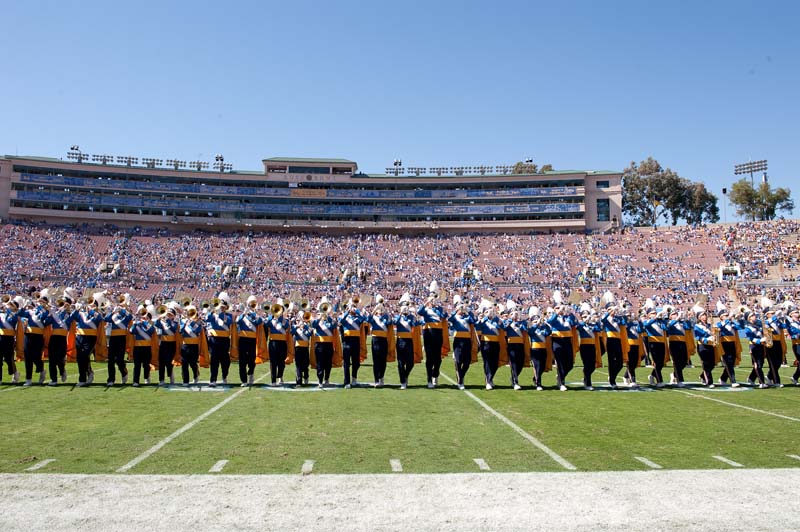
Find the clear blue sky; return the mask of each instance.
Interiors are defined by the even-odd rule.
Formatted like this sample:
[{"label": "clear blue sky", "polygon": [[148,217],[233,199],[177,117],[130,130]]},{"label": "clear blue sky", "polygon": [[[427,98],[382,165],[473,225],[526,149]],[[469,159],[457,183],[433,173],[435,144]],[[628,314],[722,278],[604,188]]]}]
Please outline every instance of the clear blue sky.
[{"label": "clear blue sky", "polygon": [[361,2],[168,2],[0,1],[0,153],[63,157],[71,143],[90,153],[212,160],[220,152],[240,170],[261,170],[264,156],[346,157],[355,160],[364,172],[380,172],[399,156],[408,167],[514,163],[529,156],[560,169],[619,169],[651,155],[683,176],[704,181],[716,195],[732,183],[734,163],[767,158],[772,184],[791,187],[796,201],[800,199],[797,170],[800,166],[800,29],[800,1],[574,1],[548,3],[487,1]]}]

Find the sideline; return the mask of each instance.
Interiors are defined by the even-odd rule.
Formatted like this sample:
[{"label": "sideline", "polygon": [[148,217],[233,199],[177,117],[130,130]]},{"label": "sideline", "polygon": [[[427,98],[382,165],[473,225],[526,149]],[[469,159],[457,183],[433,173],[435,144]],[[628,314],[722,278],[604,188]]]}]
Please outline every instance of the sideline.
[{"label": "sideline", "polygon": [[[465,394],[476,402],[486,410],[492,414],[550,457],[567,470],[576,471],[576,467],[533,436],[514,423],[506,417],[495,410],[468,390],[464,390]],[[440,375],[456,386],[456,381],[440,370]]]},{"label": "sideline", "polygon": [[[118,473],[122,473],[126,472],[157,452],[162,448],[185,432],[192,428],[200,422],[220,409],[243,393],[252,389],[248,387],[239,390],[196,418],[157,443],[152,447],[115,471]],[[271,371],[268,371],[263,375],[254,381],[259,382],[268,377]]]}]

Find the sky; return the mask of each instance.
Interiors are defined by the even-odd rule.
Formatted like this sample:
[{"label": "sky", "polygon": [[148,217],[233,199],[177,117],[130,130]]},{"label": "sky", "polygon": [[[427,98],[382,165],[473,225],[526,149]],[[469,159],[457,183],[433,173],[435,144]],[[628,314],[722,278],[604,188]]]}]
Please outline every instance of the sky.
[{"label": "sky", "polygon": [[[531,157],[556,169],[619,170],[651,156],[688,179],[703,182],[717,196],[734,182],[734,164],[767,158],[770,184],[791,188],[797,202],[800,130],[800,2],[792,1],[471,1],[329,1],[127,2],[0,0],[0,154],[63,157],[74,143],[86,153],[212,161],[218,152],[238,170],[263,170],[262,158],[277,156],[346,158],[357,162],[361,171],[379,174],[397,158],[406,166],[465,166],[509,164]],[[719,213],[729,221],[735,218],[730,204]]]}]

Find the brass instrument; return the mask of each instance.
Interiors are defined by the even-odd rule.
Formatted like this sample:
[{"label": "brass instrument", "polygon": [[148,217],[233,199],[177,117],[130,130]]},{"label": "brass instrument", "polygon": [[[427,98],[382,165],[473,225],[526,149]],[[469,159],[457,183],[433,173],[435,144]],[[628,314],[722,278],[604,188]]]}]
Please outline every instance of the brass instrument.
[{"label": "brass instrument", "polygon": [[210,302],[210,306],[214,308],[214,309],[218,309],[220,307],[221,301],[218,297],[214,297]]},{"label": "brass instrument", "polygon": [[258,304],[256,300],[251,300],[248,306],[251,310],[256,310],[258,306]]},{"label": "brass instrument", "polygon": [[326,315],[330,313],[332,307],[331,307],[330,303],[324,302],[326,303],[321,303],[319,307],[319,312]]},{"label": "brass instrument", "polygon": [[312,321],[312,313],[309,311],[304,311],[302,315],[302,320],[307,323],[308,323]]},{"label": "brass instrument", "polygon": [[60,309],[64,307],[67,304],[65,299],[61,298],[57,298],[55,302],[55,306]]},{"label": "brass instrument", "polygon": [[168,310],[167,306],[163,304],[160,304],[156,309],[156,313],[159,318],[164,318]]},{"label": "brass instrument", "polygon": [[307,311],[310,307],[310,303],[308,299],[306,298],[301,298],[298,307],[303,311]]},{"label": "brass instrument", "polygon": [[763,344],[765,348],[769,349],[773,347],[773,340],[772,329],[766,320],[762,322],[762,326]]},{"label": "brass instrument", "polygon": [[271,315],[275,318],[279,317],[283,314],[284,310],[284,306],[278,303],[274,303],[270,306],[269,310]]},{"label": "brass instrument", "polygon": [[272,305],[267,301],[266,301],[261,305],[261,309],[262,309],[264,313],[269,313]]},{"label": "brass instrument", "polygon": [[5,304],[9,303],[12,299],[11,295],[7,294],[5,294],[0,297],[0,303]]},{"label": "brass instrument", "polygon": [[142,306],[143,307],[138,310],[137,315],[140,317],[145,317],[147,313],[148,312],[146,307]]},{"label": "brass instrument", "polygon": [[193,307],[191,308],[189,308],[187,312],[187,315],[189,319],[193,319],[197,317],[197,310]]},{"label": "brass instrument", "polygon": [[359,295],[354,295],[351,299],[351,303],[355,306],[357,307],[360,303],[361,299]]},{"label": "brass instrument", "polygon": [[711,327],[713,342],[714,347],[721,345],[721,332],[720,328],[715,325]]},{"label": "brass instrument", "polygon": [[204,300],[201,304],[201,308],[205,310],[207,310],[211,308],[213,304],[211,300]]}]

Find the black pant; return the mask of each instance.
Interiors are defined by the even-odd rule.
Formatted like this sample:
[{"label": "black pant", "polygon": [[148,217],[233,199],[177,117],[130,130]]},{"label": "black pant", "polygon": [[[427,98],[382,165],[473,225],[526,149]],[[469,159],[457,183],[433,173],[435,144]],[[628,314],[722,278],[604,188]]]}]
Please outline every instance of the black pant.
[{"label": "black pant", "polygon": [[42,334],[34,334],[26,333],[24,336],[24,350],[25,380],[31,380],[33,371],[35,366],[36,373],[40,373],[44,372],[44,367],[42,358],[42,354],[44,345],[44,339]]},{"label": "black pant", "polygon": [[412,339],[406,338],[398,338],[396,341],[396,351],[398,372],[401,384],[407,384],[408,377],[410,374],[414,366],[414,356]]},{"label": "black pant", "polygon": [[374,336],[372,338],[372,349],[373,371],[374,378],[376,383],[380,380],[384,378],[387,363],[388,347],[388,343],[387,338]]},{"label": "black pant", "polygon": [[190,380],[190,375],[189,371],[191,368],[193,378],[197,380],[199,373],[198,361],[199,359],[199,344],[182,344],[181,349],[181,363],[182,379],[184,384],[188,384]]},{"label": "black pant", "polygon": [[665,361],[666,346],[664,342],[651,341],[649,344],[649,348],[650,354],[654,368],[651,373],[657,383],[662,383],[663,381],[662,371],[664,367]]},{"label": "black pant", "polygon": [[165,374],[172,379],[173,373],[173,362],[176,351],[176,342],[172,341],[163,342],[162,340],[159,347],[159,365],[158,369],[159,375],[159,382],[165,382]]},{"label": "black pant", "polygon": [[0,338],[0,381],[2,381],[2,365],[4,362],[7,366],[9,375],[13,375],[16,371],[15,356],[15,346],[16,344],[14,335],[2,335]]},{"label": "black pant", "polygon": [[552,343],[553,355],[557,365],[557,378],[559,385],[565,385],[567,375],[574,365],[574,351],[571,338],[565,337],[552,337]]},{"label": "black pant", "polygon": [[636,378],[635,373],[638,366],[639,360],[639,345],[638,344],[634,345],[629,345],[628,361],[627,364],[626,376],[631,383],[636,383]]},{"label": "black pant", "polygon": [[769,364],[769,376],[775,385],[781,383],[779,372],[780,367],[783,362],[783,354],[780,342],[775,341],[772,347],[769,348],[765,348],[767,360]]},{"label": "black pant", "polygon": [[[583,367],[583,378],[584,386],[592,386],[592,375],[595,369],[596,361],[596,348],[594,344],[581,344],[579,350]],[[615,382],[616,374],[619,370],[613,373],[609,370],[610,375],[615,375],[609,379],[613,385]],[[609,353],[609,361],[612,359],[611,355]]]},{"label": "black pant", "polygon": [[429,383],[434,378],[438,378],[439,376],[442,357],[443,335],[443,330],[438,328],[429,328],[423,330],[423,342],[425,353],[425,360],[427,379]]},{"label": "black pant", "polygon": [[307,347],[295,346],[295,357],[296,379],[296,385],[300,385],[309,378],[309,348]]},{"label": "black pant", "polygon": [[240,337],[238,341],[239,361],[239,376],[242,383],[244,384],[248,383],[250,376],[254,375],[254,372],[256,364],[256,339]]},{"label": "black pant", "polygon": [[134,365],[134,370],[133,381],[136,385],[140,383],[140,375],[143,371],[145,379],[149,379],[150,373],[150,364],[152,352],[150,345],[144,346],[135,346],[133,351]]},{"label": "black pant", "polygon": [[486,384],[493,383],[493,378],[499,366],[499,342],[489,341],[481,341],[481,345],[480,345]]},{"label": "black pant", "polygon": [[347,385],[351,383],[351,367],[352,369],[352,379],[357,381],[357,375],[360,364],[360,350],[361,344],[359,336],[344,336],[342,340],[343,358],[344,384]]},{"label": "black pant", "polygon": [[713,379],[712,372],[715,366],[715,350],[714,346],[702,344],[698,346],[698,353],[701,359],[702,365],[702,380],[704,380],[704,384],[708,385],[713,384]]},{"label": "black pant", "polygon": [[332,342],[316,342],[314,347],[315,349],[316,369],[319,384],[329,381],[332,367],[333,347]]},{"label": "black pant", "polygon": [[765,347],[762,345],[752,345],[751,343],[750,350],[751,359],[753,366],[747,380],[754,381],[758,380],[760,384],[765,384],[765,376],[763,371],[763,367],[765,360]]},{"label": "black pant", "polygon": [[457,375],[457,383],[463,386],[465,377],[471,363],[471,357],[472,343],[471,339],[457,337],[453,339],[453,348],[455,367]]},{"label": "black pant", "polygon": [[283,377],[285,366],[285,362],[287,355],[287,346],[285,341],[271,340],[269,342],[269,354],[271,377],[272,384],[276,384],[276,379],[283,379]]},{"label": "black pant", "polygon": [[48,347],[48,361],[49,373],[51,382],[57,382],[59,374],[65,372],[66,350],[66,336],[56,335],[52,335],[49,340]]},{"label": "black pant", "polygon": [[524,367],[524,347],[522,343],[508,343],[507,348],[511,373],[511,382],[512,386],[519,384],[519,377]]},{"label": "black pant", "polygon": [[118,368],[122,377],[126,376],[128,372],[126,366],[125,354],[127,340],[125,335],[118,335],[109,337],[108,360],[107,359],[108,373],[107,383],[114,383],[116,378],[116,369]]},{"label": "black pant", "polygon": [[79,383],[83,383],[86,382],[88,375],[92,373],[90,361],[90,356],[94,349],[97,341],[97,337],[88,335],[78,335],[76,338],[76,355],[79,373]]},{"label": "black pant", "polygon": [[547,350],[543,348],[531,348],[531,362],[534,374],[533,379],[535,386],[540,387],[542,386],[542,374],[543,374],[547,359]]},{"label": "black pant", "polygon": [[686,343],[679,341],[671,341],[669,344],[673,367],[673,372],[676,380],[681,384],[684,380],[683,371],[688,362],[688,355]]},{"label": "black pant", "polygon": [[[615,385],[618,374],[622,369],[623,365],[623,359],[621,339],[617,338],[608,338],[606,342],[607,357],[608,363],[609,380],[610,384]],[[583,350],[584,346],[582,344],[581,349],[581,353],[583,357]]]},{"label": "black pant", "polygon": [[795,357],[798,362],[797,368],[794,373],[792,378],[796,380],[800,379],[800,344],[793,344],[793,350]]},{"label": "black pant", "polygon": [[222,378],[227,379],[228,374],[231,361],[230,356],[230,338],[226,337],[210,336],[208,340],[210,355],[210,383],[216,383],[219,370],[221,367]]},{"label": "black pant", "polygon": [[735,342],[722,342],[723,353],[722,357],[723,371],[720,377],[720,381],[724,383],[730,379],[731,384],[736,382],[735,372],[734,368],[736,355],[735,350]]}]

